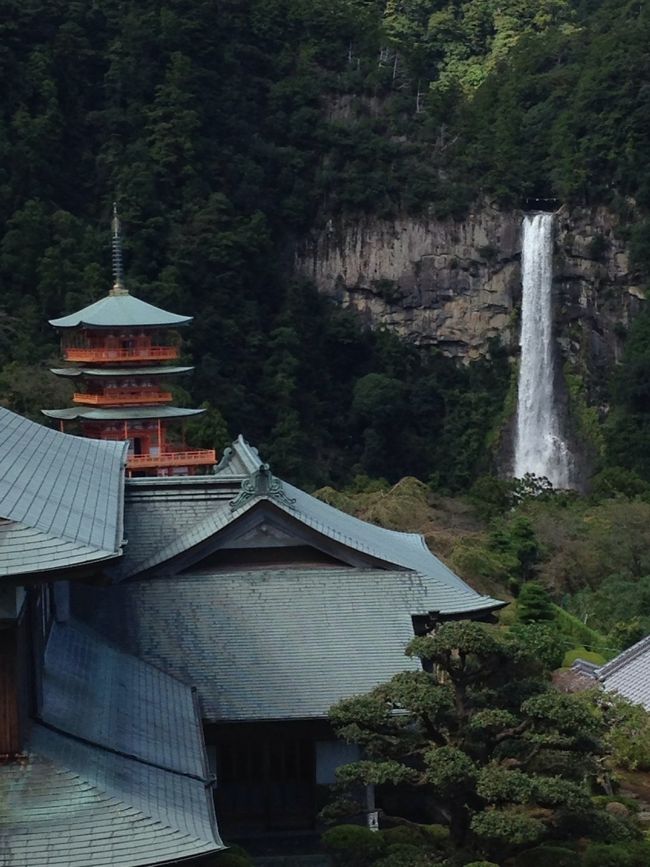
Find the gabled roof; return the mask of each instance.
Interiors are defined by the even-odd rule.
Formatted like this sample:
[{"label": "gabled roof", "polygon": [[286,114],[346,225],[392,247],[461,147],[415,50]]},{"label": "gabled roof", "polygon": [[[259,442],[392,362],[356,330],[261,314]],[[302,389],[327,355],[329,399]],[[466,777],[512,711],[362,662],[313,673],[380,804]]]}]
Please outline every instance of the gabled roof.
[{"label": "gabled roof", "polygon": [[174,314],[143,301],[126,292],[118,294],[109,294],[88,306],[72,314],[51,320],[50,325],[59,328],[74,328],[82,325],[101,328],[118,327],[175,327],[189,323],[193,317]]},{"label": "gabled roof", "polygon": [[[127,555],[119,568],[121,577],[132,576],[157,568],[212,538],[261,503],[268,502],[277,510],[326,538],[388,567],[399,567],[436,579],[463,596],[470,593],[480,609],[488,598],[476,593],[429,550],[422,535],[384,529],[347,514],[288,484],[278,481],[280,495],[276,496],[255,484],[255,477],[263,466],[256,451],[239,436],[217,467],[213,476],[188,478],[179,486],[171,480],[139,480],[128,483],[125,516],[127,537],[130,541]],[[502,605],[496,600],[489,600],[493,608]]]},{"label": "gabled roof", "polygon": [[633,703],[642,705],[646,710],[650,710],[650,635],[620,654],[596,671],[596,676],[605,689],[617,692]]},{"label": "gabled roof", "polygon": [[223,849],[216,827],[198,714],[191,689],[142,662],[112,648],[92,633],[69,624],[54,624],[47,651],[43,682],[44,700],[40,721],[32,726],[26,759],[0,766],[0,850],[4,867],[136,867],[166,864]]},{"label": "gabled roof", "polygon": [[0,575],[12,575],[66,568],[116,557],[121,554],[124,477],[127,444],[79,438],[54,431],[0,407],[0,518],[5,519],[0,526]]},{"label": "gabled roof", "polygon": [[442,580],[408,571],[325,567],[217,571],[208,569],[172,578],[145,579],[105,588],[78,588],[74,603],[90,618],[115,632],[131,652],[181,679],[194,683],[199,691],[204,718],[211,722],[324,718],[334,701],[370,690],[402,670],[420,670],[419,660],[404,656],[404,649],[414,635],[412,616],[432,611],[470,614],[493,607],[494,601],[466,589],[462,594]]},{"label": "gabled roof", "polygon": [[42,410],[43,414],[48,417],[60,420],[71,420],[78,419],[107,421],[114,420],[142,420],[159,418],[164,419],[171,419],[195,416],[206,412],[201,408],[195,409],[170,406],[153,405],[142,407],[125,407],[99,408],[79,406],[61,409]]}]

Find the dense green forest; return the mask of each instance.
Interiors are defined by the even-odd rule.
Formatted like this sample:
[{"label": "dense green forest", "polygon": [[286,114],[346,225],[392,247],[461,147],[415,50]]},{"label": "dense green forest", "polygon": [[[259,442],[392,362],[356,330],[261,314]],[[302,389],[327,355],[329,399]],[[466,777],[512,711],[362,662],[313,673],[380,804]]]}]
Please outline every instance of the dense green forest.
[{"label": "dense green forest", "polygon": [[[0,24],[0,67],[3,84],[0,119],[0,400],[35,417],[41,406],[65,403],[68,397],[44,370],[56,353],[56,339],[45,320],[98,298],[109,286],[108,227],[111,201],[117,198],[125,224],[129,286],[141,297],[196,317],[186,345],[198,368],[187,388],[194,403],[208,402],[215,409],[194,436],[218,438],[242,431],[262,448],[277,470],[305,484],[340,483],[359,473],[395,480],[409,472],[450,491],[462,491],[490,467],[489,444],[507,412],[512,368],[498,344],[486,360],[461,367],[433,352],[405,346],[388,333],[370,333],[303,283],[291,281],[292,242],[337,213],[460,215],[480,195],[517,207],[529,196],[552,196],[567,202],[603,202],[629,217],[629,247],[641,265],[650,261],[648,140],[650,12],[642,3],[570,0],[336,0],[217,0],[213,3],[182,0],[82,0],[55,2],[3,0]],[[607,461],[648,477],[647,341],[630,339],[630,356],[612,387]],[[352,117],[343,122],[330,109],[345,102]]]},{"label": "dense green forest", "polygon": [[[177,397],[209,410],[188,432],[193,443],[221,447],[239,431],[258,446],[277,474],[319,491],[322,498],[378,524],[424,533],[432,549],[479,590],[512,600],[498,627],[455,635],[453,648],[416,644],[414,655],[453,667],[460,658],[482,674],[465,709],[427,677],[395,682],[333,713],[337,729],[354,726],[376,752],[347,782],[388,781],[418,732],[389,710],[395,704],[432,718],[416,745],[427,772],[417,780],[405,760],[397,783],[430,785],[459,809],[454,844],[473,856],[514,858],[535,841],[593,839],[583,865],[645,865],[650,857],[635,818],[610,815],[588,797],[587,775],[603,783],[602,764],[615,755],[618,767],[650,769],[650,725],[634,714],[615,727],[601,706],[595,711],[548,690],[549,669],[583,655],[600,664],[650,631],[650,312],[642,311],[630,325],[620,363],[599,386],[599,408],[588,408],[599,442],[588,496],[549,490],[541,479],[506,480],[495,477],[494,449],[515,408],[516,361],[496,339],[485,358],[462,365],[436,351],[407,344],[388,330],[372,331],[292,273],[295,243],[339,215],[460,217],[481,200],[518,211],[537,196],[571,206],[605,205],[616,215],[635,269],[650,272],[650,6],[638,0],[86,0],[0,0],[0,403],[41,421],[40,408],[66,405],[70,394],[46,369],[57,358],[57,337],[46,321],[97,299],[110,287],[110,214],[115,199],[124,223],[127,284],[135,295],[196,319],[184,334],[186,355],[197,367]],[[375,849],[353,863],[386,867],[436,863],[449,855],[449,838],[430,830],[418,841],[370,834]],[[535,739],[561,754],[557,760],[521,772],[510,766]],[[527,850],[522,866],[579,863],[575,849],[552,846],[533,863]],[[512,756],[488,745],[500,726],[517,731]],[[448,760],[438,767],[429,759],[429,739],[444,737]],[[336,864],[346,863],[335,838],[329,840]],[[469,827],[465,801],[481,804]],[[529,700],[516,702],[512,687],[529,689]],[[501,824],[502,803],[512,801],[514,808]],[[523,804],[534,804],[535,816],[521,816]]]}]

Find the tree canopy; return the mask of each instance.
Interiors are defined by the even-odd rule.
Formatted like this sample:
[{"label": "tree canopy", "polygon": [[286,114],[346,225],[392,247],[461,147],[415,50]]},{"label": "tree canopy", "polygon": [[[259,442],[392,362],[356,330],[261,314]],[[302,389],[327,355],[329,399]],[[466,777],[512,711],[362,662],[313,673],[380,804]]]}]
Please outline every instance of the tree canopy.
[{"label": "tree canopy", "polygon": [[[0,123],[0,400],[35,416],[42,402],[59,403],[29,394],[28,382],[43,380],[40,369],[57,354],[55,338],[45,321],[99,298],[109,285],[108,231],[111,202],[118,199],[124,224],[128,284],[134,292],[165,307],[196,315],[186,347],[198,367],[187,389],[196,405],[207,401],[221,413],[231,433],[243,432],[263,447],[279,471],[304,484],[338,482],[360,472],[395,480],[409,472],[457,492],[489,468],[494,431],[502,422],[511,369],[496,344],[485,360],[462,366],[366,328],[290,276],[294,241],[340,214],[460,216],[478,196],[516,205],[529,195],[557,196],[568,202],[606,202],[628,216],[629,248],[641,264],[647,251],[647,89],[637,86],[647,67],[649,13],[644,4],[567,1],[331,0],[218,0],[210,4],[173,0],[79,0],[73,3],[5,0],[2,19]],[[608,459],[648,477],[642,359],[631,348],[615,399]],[[396,406],[390,413],[382,394]]]},{"label": "tree canopy", "polygon": [[[327,814],[352,813],[351,800],[359,786],[376,785],[385,823],[408,823],[418,814],[422,823],[441,821],[448,826],[455,852],[467,857],[486,858],[499,862],[547,841],[572,841],[581,836],[604,842],[635,839],[638,834],[633,825],[604,812],[591,798],[593,786],[604,782],[606,721],[595,705],[583,697],[559,693],[547,683],[543,652],[539,652],[539,626],[533,625],[510,631],[462,620],[443,624],[433,633],[413,639],[406,652],[423,663],[423,669],[402,672],[368,694],[343,701],[331,708],[330,719],[339,736],[362,747],[365,757],[338,770],[338,798]],[[545,640],[555,641],[549,631]]]}]

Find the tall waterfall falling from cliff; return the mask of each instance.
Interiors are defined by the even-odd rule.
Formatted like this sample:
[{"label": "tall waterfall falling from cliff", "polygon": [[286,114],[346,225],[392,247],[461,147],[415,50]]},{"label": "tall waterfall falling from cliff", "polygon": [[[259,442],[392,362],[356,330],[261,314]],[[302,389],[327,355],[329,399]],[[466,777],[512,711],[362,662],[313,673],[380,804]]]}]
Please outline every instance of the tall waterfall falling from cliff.
[{"label": "tall waterfall falling from cliff", "polygon": [[554,361],[552,327],[553,216],[547,213],[524,216],[523,231],[522,264],[523,296],[522,301],[521,356],[518,390],[517,424],[515,447],[514,474],[518,479],[529,473],[548,478],[555,488],[569,488],[571,458],[567,445],[562,439],[554,388]]}]

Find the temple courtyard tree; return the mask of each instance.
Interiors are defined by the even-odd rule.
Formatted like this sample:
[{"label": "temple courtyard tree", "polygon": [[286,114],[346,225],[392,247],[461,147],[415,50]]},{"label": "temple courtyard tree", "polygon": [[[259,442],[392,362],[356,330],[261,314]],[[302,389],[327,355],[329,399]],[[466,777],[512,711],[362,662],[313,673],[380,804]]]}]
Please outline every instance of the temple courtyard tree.
[{"label": "temple courtyard tree", "polygon": [[542,647],[555,639],[545,623],[518,627],[517,632],[472,622],[455,622],[442,625],[435,633],[415,638],[407,648],[407,655],[422,660],[422,670],[404,671],[368,694],[343,701],[330,710],[331,723],[341,737],[362,747],[364,758],[338,770],[337,801],[325,811],[331,816],[353,816],[355,797],[361,815],[366,787],[375,786],[383,827],[403,824],[410,828],[438,822],[448,826],[452,857],[464,864],[476,857],[501,863],[543,845],[561,846],[581,838],[609,842],[634,839],[639,833],[627,818],[614,817],[593,803],[592,794],[607,782],[604,761],[604,719],[595,702],[586,697],[562,694],[551,688],[543,660],[553,658],[552,648]]}]

